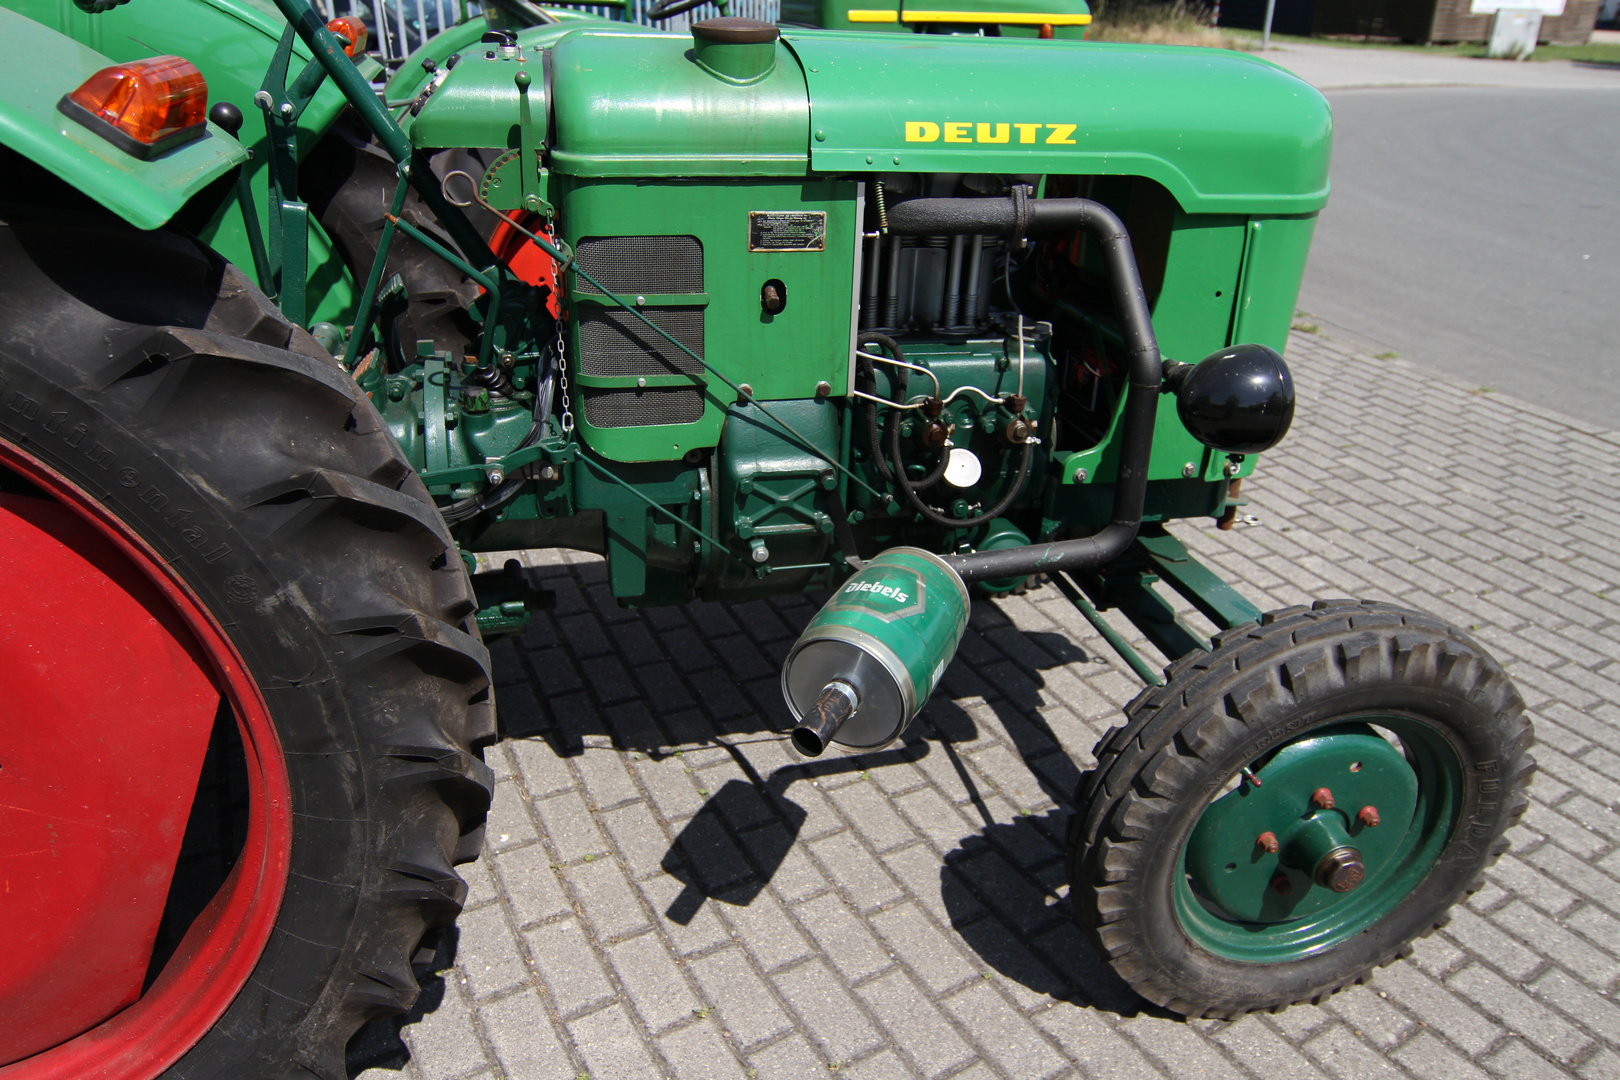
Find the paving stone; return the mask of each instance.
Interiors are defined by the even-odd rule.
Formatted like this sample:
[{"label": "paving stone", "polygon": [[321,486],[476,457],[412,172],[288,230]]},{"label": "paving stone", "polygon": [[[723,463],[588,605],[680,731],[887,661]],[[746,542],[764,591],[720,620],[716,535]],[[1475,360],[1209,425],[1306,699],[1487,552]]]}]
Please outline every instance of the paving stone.
[{"label": "paving stone", "polygon": [[880,1036],[851,993],[824,963],[814,960],[774,976],[773,980],[779,992],[791,1008],[826,1060],[830,1062],[847,1061],[879,1045]]},{"label": "paving stone", "polygon": [[631,934],[649,925],[647,917],[628,881],[623,866],[614,858],[600,858],[568,867],[564,874],[574,895],[578,898],[596,938],[605,941]]},{"label": "paving stone", "polygon": [[590,1080],[644,1080],[669,1075],[653,1059],[641,1036],[620,1005],[615,1004],[573,1022],[569,1028],[586,1068]]},{"label": "paving stone", "polygon": [[895,972],[862,986],[857,992],[876,1016],[880,1024],[914,1066],[926,1077],[934,1077],[967,1063],[977,1055],[952,1025],[929,1001],[927,996],[902,972]]},{"label": "paving stone", "polygon": [[1565,1015],[1574,1019],[1588,1031],[1616,1046],[1620,1046],[1620,1005],[1608,994],[1594,991],[1564,971],[1552,967],[1528,988],[1536,997],[1555,1006]]},{"label": "paving stone", "polygon": [[1353,1029],[1354,1033],[1382,1050],[1390,1050],[1404,1041],[1416,1027],[1415,1022],[1367,987],[1361,986],[1342,991],[1329,999],[1328,1008],[1339,1016]]},{"label": "paving stone", "polygon": [[498,1063],[507,1077],[540,1080],[574,1080],[579,1072],[570,1061],[538,996],[529,990],[482,1006],[480,1012]]},{"label": "paving stone", "polygon": [[517,942],[499,905],[493,905],[471,912],[466,912],[458,921],[458,968],[468,980],[468,992],[474,999],[481,999],[515,987],[528,978],[527,966],[518,948]]},{"label": "paving stone", "polygon": [[658,1039],[658,1049],[673,1068],[677,1080],[739,1080],[746,1076],[745,1069],[712,1022],[696,1023]]},{"label": "paving stone", "polygon": [[696,980],[705,1006],[713,1008],[724,1029],[739,1047],[749,1047],[780,1034],[791,1026],[791,1020],[777,1004],[772,992],[754,970],[745,953],[738,946],[713,953],[690,963],[689,969]]},{"label": "paving stone", "polygon": [[[1288,1078],[1292,1080],[1313,1080],[1324,1075],[1312,1062],[1285,1040],[1279,1038],[1258,1016],[1250,1015],[1217,1030],[1212,1037],[1252,1073],[1261,1078]],[[1093,1070],[1094,1075],[1107,1075]]]},{"label": "paving stone", "polygon": [[943,1005],[989,1060],[1009,1075],[1025,1080],[1036,1080],[1057,1075],[1066,1065],[1065,1059],[1043,1038],[1033,1038],[1027,1018],[1004,1000],[992,987],[982,981],[945,1000]]},{"label": "paving stone", "polygon": [[577,919],[569,918],[543,925],[525,933],[525,937],[537,971],[550,993],[553,1003],[560,1014],[566,1016],[615,997],[616,991],[606,977],[593,947]]},{"label": "paving stone", "polygon": [[845,832],[817,842],[811,848],[818,862],[858,910],[867,911],[900,898],[903,894],[900,888],[884,869],[882,863],[862,846],[851,833]]},{"label": "paving stone", "polygon": [[763,970],[769,972],[810,955],[812,950],[777,899],[767,891],[756,895],[746,904],[721,903],[717,905],[724,920],[746,947]]},{"label": "paving stone", "polygon": [[658,1033],[697,1014],[702,1007],[686,981],[680,969],[656,934],[645,934],[613,946],[607,950],[610,961],[633,1008],[649,1032]]},{"label": "paving stone", "polygon": [[1340,1080],[1382,1080],[1401,1077],[1398,1068],[1341,1025],[1332,1025],[1304,1045],[1303,1050],[1326,1071]]},{"label": "paving stone", "polygon": [[829,892],[799,905],[796,910],[796,916],[845,982],[853,984],[891,966],[894,962],[863,920],[854,913],[838,894]]},{"label": "paving stone", "polygon": [[895,1052],[886,1049],[854,1064],[841,1067],[837,1075],[855,1080],[911,1080],[916,1074],[906,1066]]},{"label": "paving stone", "polygon": [[436,1006],[402,1032],[402,1037],[410,1049],[411,1061],[421,1080],[450,1080],[467,1076],[490,1064],[478,1035],[472,1010],[459,991],[456,980],[446,978],[443,996]]},{"label": "paving stone", "polygon": [[1392,1054],[1393,1059],[1415,1076],[1427,1080],[1488,1080],[1487,1074],[1437,1037],[1426,1031],[1422,1031]]},{"label": "paving stone", "polygon": [[871,922],[888,947],[922,982],[933,996],[937,997],[979,976],[979,969],[965,957],[954,940],[938,928],[926,914],[911,904],[904,904],[877,914]]},{"label": "paving stone", "polygon": [[1506,1032],[1471,1004],[1411,966],[1395,965],[1379,973],[1375,985],[1413,1013],[1420,1022],[1444,1035],[1470,1055],[1478,1056],[1498,1040]]},{"label": "paving stone", "polygon": [[1474,964],[1448,979],[1447,986],[1471,997],[1481,1009],[1506,1025],[1512,1033],[1525,1038],[1543,1050],[1563,1060],[1571,1059],[1591,1042],[1589,1037],[1542,1004],[1480,965]]},{"label": "paving stone", "polygon": [[1508,1080],[1559,1080],[1569,1074],[1538,1054],[1522,1040],[1509,1039],[1502,1048],[1485,1059],[1484,1063],[1490,1071]]},{"label": "paving stone", "polygon": [[748,1074],[751,1078],[757,1076],[758,1080],[801,1080],[805,1078],[823,1076],[828,1070],[828,1062],[812,1047],[804,1036],[796,1035],[780,1041],[750,1057],[751,1068]]}]

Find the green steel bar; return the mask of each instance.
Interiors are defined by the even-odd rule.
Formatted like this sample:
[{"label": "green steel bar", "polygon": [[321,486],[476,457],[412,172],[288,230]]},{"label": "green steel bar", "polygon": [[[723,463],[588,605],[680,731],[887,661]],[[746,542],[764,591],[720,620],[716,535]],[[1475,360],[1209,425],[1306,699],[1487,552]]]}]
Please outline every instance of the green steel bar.
[{"label": "green steel bar", "polygon": [[447,262],[470,277],[478,284],[492,293],[497,293],[499,288],[498,283],[468,263],[407,221],[398,217],[396,212],[391,211],[387,217],[388,221]]},{"label": "green steel bar", "polygon": [[1180,541],[1167,533],[1154,534],[1146,530],[1138,536],[1137,544],[1146,554],[1159,575],[1217,626],[1224,630],[1246,623],[1258,621],[1262,612],[1215,573],[1194,558]]},{"label": "green steel bar", "polygon": [[271,266],[260,224],[246,168],[238,168],[235,184],[238,202],[240,206],[256,275],[261,287],[273,302],[276,298]]},{"label": "green steel bar", "polygon": [[276,5],[341,91],[352,108],[390,156],[413,181],[424,201],[449,232],[455,243],[474,260],[493,267],[498,264],[484,239],[460,211],[444,199],[433,173],[418,157],[408,138],[343,49],[343,43],[325,27],[325,22],[305,0],[275,0]]},{"label": "green steel bar", "polygon": [[409,189],[408,179],[401,175],[380,238],[376,255],[360,300],[360,306],[346,344],[343,363],[344,369],[353,373],[357,360],[359,342],[364,338],[386,263],[399,213],[402,208]]},{"label": "green steel bar", "polygon": [[1143,681],[1152,686],[1164,686],[1164,680],[1112,626],[1108,624],[1064,573],[1052,574],[1052,582],[1077,608],[1087,620],[1126,663]]}]

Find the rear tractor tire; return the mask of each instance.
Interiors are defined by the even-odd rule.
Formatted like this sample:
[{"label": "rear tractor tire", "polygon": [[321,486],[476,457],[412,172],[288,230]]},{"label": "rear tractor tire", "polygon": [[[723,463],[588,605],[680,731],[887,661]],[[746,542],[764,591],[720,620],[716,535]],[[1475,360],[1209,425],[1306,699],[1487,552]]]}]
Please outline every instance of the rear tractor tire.
[{"label": "rear tractor tire", "polygon": [[1081,924],[1112,968],[1146,999],[1187,1016],[1224,1017],[1320,1000],[1411,951],[1411,941],[1445,924],[1450,906],[1481,886],[1483,872],[1508,845],[1502,835],[1526,810],[1533,736],[1519,697],[1504,671],[1471,639],[1432,616],[1379,603],[1342,600],[1283,610],[1218,635],[1212,653],[1195,652],[1169,666],[1166,686],[1148,689],[1127,707],[1127,721],[1098,747],[1098,765],[1082,779],[1067,841],[1071,899]]},{"label": "rear tractor tire", "polygon": [[[145,928],[85,946],[106,928],[44,914],[23,937],[46,960],[31,979],[0,972],[0,1072],[23,1078],[344,1078],[346,1043],[367,1020],[411,1007],[419,991],[411,962],[427,936],[457,916],[467,890],[453,866],[477,857],[492,783],[480,747],[495,737],[487,652],[478,637],[467,573],[430,498],[368,400],[307,334],[289,325],[237,270],[184,236],[107,225],[38,222],[19,215],[0,225],[0,526],[30,545],[6,550],[0,613],[0,683],[9,701],[53,702],[0,727],[7,804],[32,799],[65,831],[86,815],[54,794],[89,770],[128,789],[105,813],[116,826],[82,833],[102,846],[102,884],[92,888],[90,859],[74,864],[74,832],[33,880],[85,892],[74,903],[104,907],[121,919],[145,903]],[[231,831],[232,821],[202,821],[211,800],[192,797],[212,729],[214,745],[238,744],[246,791],[227,866],[200,899],[181,896],[193,864],[144,862],[104,836],[207,835]],[[140,667],[102,714],[99,694],[153,628],[162,628],[165,665]],[[85,1011],[82,1001],[106,987],[98,968],[110,954],[127,955],[132,977],[121,997]],[[121,738],[136,724],[147,734],[114,763],[98,738]],[[180,800],[142,771],[148,762],[183,777]],[[81,599],[47,619],[41,608],[73,588]],[[19,1029],[31,1008],[64,1030]],[[51,584],[24,591],[48,567],[72,567]]]}]

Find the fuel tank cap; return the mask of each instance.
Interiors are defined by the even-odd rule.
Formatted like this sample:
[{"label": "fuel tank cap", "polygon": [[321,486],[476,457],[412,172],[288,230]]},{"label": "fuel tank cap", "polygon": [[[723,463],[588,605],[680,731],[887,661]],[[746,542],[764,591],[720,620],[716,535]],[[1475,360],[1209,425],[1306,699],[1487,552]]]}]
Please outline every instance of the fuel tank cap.
[{"label": "fuel tank cap", "polygon": [[694,43],[693,58],[697,64],[719,79],[738,85],[748,85],[762,80],[774,70],[779,32],[775,25],[752,19],[729,16],[697,22],[691,26]]},{"label": "fuel tank cap", "polygon": [[692,24],[690,28],[695,40],[727,44],[761,44],[773,42],[780,36],[778,27],[770,23],[742,17],[728,16],[706,20]]}]

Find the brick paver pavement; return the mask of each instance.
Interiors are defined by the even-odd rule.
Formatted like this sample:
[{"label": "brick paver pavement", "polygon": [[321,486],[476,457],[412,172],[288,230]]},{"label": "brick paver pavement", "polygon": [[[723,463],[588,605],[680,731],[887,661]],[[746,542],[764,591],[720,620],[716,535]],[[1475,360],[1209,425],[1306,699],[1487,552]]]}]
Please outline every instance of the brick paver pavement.
[{"label": "brick paver pavement", "polygon": [[1248,486],[1256,521],[1225,534],[1185,521],[1173,530],[1265,609],[1334,596],[1388,599],[1428,609],[1470,629],[1508,667],[1530,705],[1540,736],[1534,802],[1486,887],[1413,956],[1325,1004],[1229,1022],[1185,1021],[1144,1004],[1095,959],[1068,916],[1060,841],[1076,779],[1138,685],[1054,588],[974,608],[970,629],[944,685],[903,742],[881,753],[802,762],[787,747],[777,665],[816,603],[808,598],[644,611],[619,610],[593,557],[556,555],[546,567],[559,604],[521,640],[494,648],[504,740],[487,754],[499,779],[484,860],[468,868],[469,904],[415,1014],[365,1031],[352,1054],[367,1080],[490,1078],[892,1078],[1201,1077],[1472,1078],[1620,1078],[1620,632],[1620,437],[1398,360],[1373,360],[1320,337],[1296,334],[1290,355],[1302,396],[1294,431]]}]

